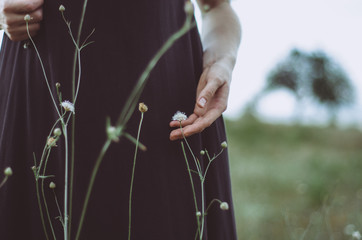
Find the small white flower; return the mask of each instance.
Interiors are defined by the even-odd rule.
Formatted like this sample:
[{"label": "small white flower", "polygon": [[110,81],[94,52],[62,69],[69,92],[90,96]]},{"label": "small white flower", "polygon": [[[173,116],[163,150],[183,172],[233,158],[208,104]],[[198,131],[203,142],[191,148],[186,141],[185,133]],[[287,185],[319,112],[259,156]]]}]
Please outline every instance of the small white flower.
[{"label": "small white flower", "polygon": [[355,239],[360,240],[362,237],[359,231],[354,231],[352,234],[352,238]]},{"label": "small white flower", "polygon": [[227,202],[222,202],[220,205],[220,209],[223,210],[228,210],[229,208],[229,206]]},{"label": "small white flower", "polygon": [[182,112],[178,111],[177,111],[172,118],[173,121],[181,121],[179,122],[186,120],[187,118],[186,114]]},{"label": "small white flower", "polygon": [[27,13],[24,17],[24,20],[28,22],[29,21],[32,19],[30,15],[28,14]]},{"label": "small white flower", "polygon": [[66,100],[62,102],[61,105],[63,107],[65,111],[69,111],[74,113],[74,107],[73,103],[70,102]]},{"label": "small white flower", "polygon": [[9,167],[7,167],[4,171],[5,176],[7,176],[8,177],[13,175],[13,172],[11,168]]}]

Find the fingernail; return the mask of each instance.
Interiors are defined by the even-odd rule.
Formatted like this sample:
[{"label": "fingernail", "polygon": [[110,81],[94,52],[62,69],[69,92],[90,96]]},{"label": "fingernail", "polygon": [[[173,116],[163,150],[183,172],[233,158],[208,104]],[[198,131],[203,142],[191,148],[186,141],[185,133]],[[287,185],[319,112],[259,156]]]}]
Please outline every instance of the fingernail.
[{"label": "fingernail", "polygon": [[206,103],[206,99],[205,98],[201,98],[199,101],[199,105],[202,107],[204,107]]}]

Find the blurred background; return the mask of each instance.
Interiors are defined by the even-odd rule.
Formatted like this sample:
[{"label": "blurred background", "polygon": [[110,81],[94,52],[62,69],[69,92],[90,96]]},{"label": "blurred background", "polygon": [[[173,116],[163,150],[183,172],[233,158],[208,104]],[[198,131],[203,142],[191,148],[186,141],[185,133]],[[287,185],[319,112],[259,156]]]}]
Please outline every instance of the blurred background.
[{"label": "blurred background", "polygon": [[[360,97],[362,92],[362,0],[276,0],[272,1],[264,0],[233,0],[231,4],[241,20],[243,31],[243,38],[234,72],[228,109],[225,113],[228,137],[235,210],[239,239],[361,239],[362,223],[362,101]],[[197,9],[198,28],[202,29],[200,13]]]}]

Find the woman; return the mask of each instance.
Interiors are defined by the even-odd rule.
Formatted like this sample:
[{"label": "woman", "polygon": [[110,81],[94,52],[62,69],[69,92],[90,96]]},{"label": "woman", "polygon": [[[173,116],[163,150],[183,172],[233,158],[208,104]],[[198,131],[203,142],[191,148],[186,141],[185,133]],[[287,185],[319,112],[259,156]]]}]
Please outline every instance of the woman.
[{"label": "woman", "polygon": [[[161,59],[151,74],[140,100],[150,107],[145,115],[140,141],[147,146],[148,151],[139,153],[137,160],[132,205],[132,239],[194,239],[197,229],[194,200],[185,162],[179,140],[182,136],[178,121],[169,121],[177,109],[190,115],[188,119],[182,122],[183,131],[195,153],[205,148],[211,154],[220,152],[220,142],[225,140],[225,132],[221,115],[226,108],[232,72],[240,39],[240,28],[237,18],[226,0],[199,0],[203,15],[202,46],[197,30],[193,29],[178,41]],[[63,99],[72,99],[72,67],[74,47],[58,9],[62,3],[66,9],[64,14],[76,33],[84,1],[66,0],[61,1],[25,0],[0,0],[0,23],[5,32],[0,58],[0,168],[12,167],[14,174],[0,191],[0,236],[4,239],[46,239],[41,222],[35,188],[34,174],[31,170],[35,159],[39,160],[45,142],[51,128],[57,118],[35,50],[29,43],[24,18],[26,14],[30,14],[29,30],[43,59],[53,93],[56,93],[55,83],[60,83]],[[184,0],[148,0],[122,1],[107,0],[103,1],[89,1],[82,31],[82,40],[95,28],[95,32],[90,38],[93,43],[82,50],[82,79],[75,111],[75,170],[71,224],[72,240],[75,235],[86,190],[94,163],[106,138],[104,128],[107,116],[115,122],[136,81],[148,62],[169,36],[181,27],[185,19]],[[80,239],[127,239],[128,229],[128,201],[134,145],[123,139],[118,143],[112,144],[103,161],[94,186]],[[209,209],[203,239],[236,239],[227,156],[226,151],[211,164],[205,183],[205,204],[216,198],[229,203],[230,211],[221,211],[216,203]],[[56,176],[45,180],[45,185],[52,181],[58,185],[55,190],[61,208],[63,207],[64,161],[64,141],[59,141],[56,149],[51,152],[46,174]],[[46,194],[55,235],[62,239],[62,225],[55,217],[59,216],[52,191],[47,190]],[[127,125],[127,132],[136,137],[140,114],[136,111]],[[200,199],[199,179],[194,177],[199,205]],[[205,168],[208,160],[196,154]],[[47,224],[47,233],[52,240],[51,230]]]}]

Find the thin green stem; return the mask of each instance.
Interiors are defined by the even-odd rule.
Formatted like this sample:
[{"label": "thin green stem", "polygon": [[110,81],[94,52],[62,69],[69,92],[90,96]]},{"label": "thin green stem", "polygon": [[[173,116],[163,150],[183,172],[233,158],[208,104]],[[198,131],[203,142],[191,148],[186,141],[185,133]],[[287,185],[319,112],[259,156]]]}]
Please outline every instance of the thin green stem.
[{"label": "thin green stem", "polygon": [[130,188],[129,199],[129,221],[128,236],[128,240],[132,239],[131,238],[131,227],[132,209],[132,199],[133,187],[135,171],[137,155],[138,151],[139,140],[140,136],[141,128],[143,120],[144,113],[142,111],[141,113],[141,117],[138,130],[136,144],[134,156],[132,173],[131,178]]},{"label": "thin green stem", "polygon": [[197,170],[200,176],[202,176],[202,174],[201,165],[200,167],[197,161],[197,159],[194,154],[184,134],[183,129],[181,124],[181,120],[180,122],[180,127],[183,138],[189,150],[189,151],[191,154],[195,163]]},{"label": "thin green stem", "polygon": [[66,240],[69,238],[68,231],[68,226],[69,228],[68,221],[68,181],[69,175],[68,177],[69,171],[68,167],[69,169],[68,163],[69,165],[68,152],[68,140],[67,125],[65,124],[63,119],[62,118],[62,123],[64,139],[65,143],[65,167],[64,172],[65,170],[64,183],[64,215],[63,213],[64,219],[64,240]]},{"label": "thin green stem", "polygon": [[63,229],[64,227],[64,222],[61,211],[57,197],[55,192],[53,188],[52,190],[53,190],[54,197],[59,214],[60,220],[60,222],[62,223]]},{"label": "thin green stem", "polygon": [[82,228],[83,223],[86,212],[88,205],[89,200],[92,190],[97,173],[104,156],[108,149],[112,141],[113,140],[108,139],[107,140],[104,144],[100,153],[97,159],[94,167],[92,173],[88,187],[85,199],[83,206],[79,224],[78,227],[76,235],[75,240],[79,239]]},{"label": "thin green stem", "polygon": [[57,112],[59,117],[61,117],[61,115],[60,113],[51,89],[49,82],[42,59],[38,50],[35,43],[34,42],[30,34],[29,29],[29,25],[27,20],[26,23],[26,28],[28,36],[35,50],[41,66],[43,74],[45,78],[46,83],[51,97],[52,101]]},{"label": "thin green stem", "polygon": [[45,223],[44,216],[41,203],[40,198],[39,187],[38,180],[36,177],[35,181],[36,185],[36,192],[37,196],[38,204],[39,207],[41,220],[45,236],[47,240],[49,240],[49,238],[46,227]]},{"label": "thin green stem", "polygon": [[214,202],[219,202],[221,205],[222,202],[218,199],[213,199],[209,204],[206,210],[205,209],[205,213],[206,215],[209,209],[212,205]]},{"label": "thin green stem", "polygon": [[0,188],[3,187],[3,186],[6,182],[8,178],[8,176],[5,176],[1,183],[0,184]]},{"label": "thin green stem", "polygon": [[[46,214],[48,219],[49,225],[54,239],[56,239],[55,233],[54,230],[50,216],[50,215],[46,199],[44,189],[44,184],[45,178],[42,178],[41,185],[41,189],[43,200],[44,205]],[[49,148],[48,151],[45,162],[43,170],[43,176],[45,176],[47,164],[51,152],[51,148]]]},{"label": "thin green stem", "polygon": [[186,164],[190,180],[192,190],[193,194],[194,203],[195,207],[195,214],[198,225],[198,231],[200,230],[199,225],[199,218],[196,214],[198,211],[198,206],[197,202],[195,189],[193,179],[191,174],[191,170],[189,165],[186,153],[183,142],[181,140],[181,145],[182,149]]},{"label": "thin green stem", "polygon": [[202,201],[201,199],[202,209],[201,225],[200,236],[200,240],[202,240],[204,230],[205,218],[205,208],[204,191],[204,179],[202,179],[201,182],[201,195]]}]

